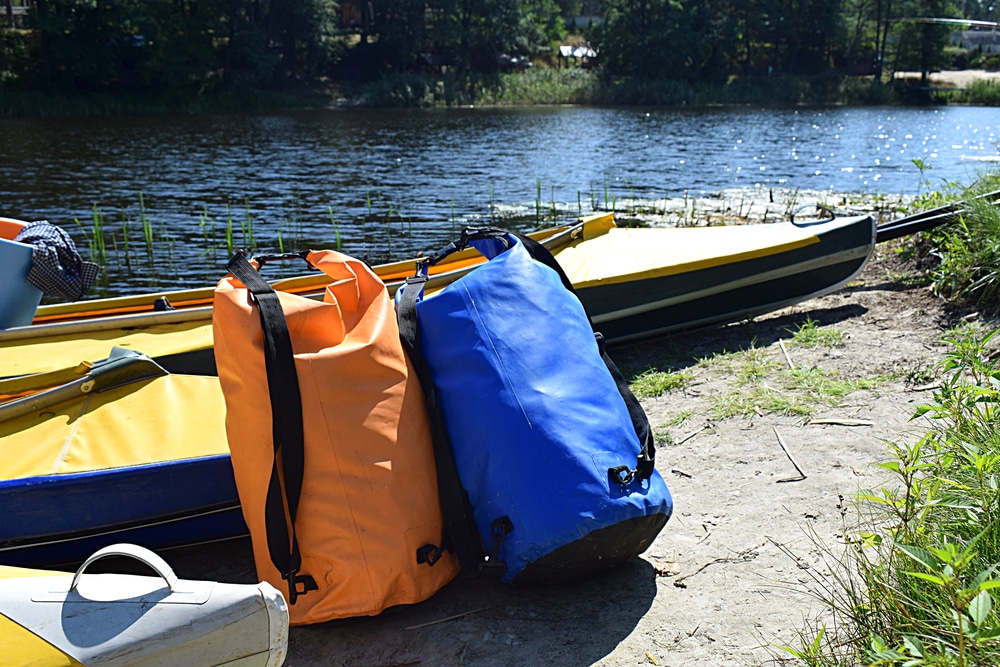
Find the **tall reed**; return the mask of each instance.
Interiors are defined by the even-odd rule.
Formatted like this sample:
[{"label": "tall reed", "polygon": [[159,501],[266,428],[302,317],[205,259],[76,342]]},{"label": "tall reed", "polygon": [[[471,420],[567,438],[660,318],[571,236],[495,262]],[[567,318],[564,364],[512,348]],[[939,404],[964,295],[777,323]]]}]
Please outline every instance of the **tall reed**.
[{"label": "tall reed", "polygon": [[538,224],[540,223],[542,218],[541,213],[541,184],[540,180],[536,180],[535,212],[535,223]]},{"label": "tall reed", "polygon": [[122,227],[121,227],[123,247],[124,257],[127,270],[130,272],[132,268],[130,249],[129,228],[125,207],[121,207],[121,219]]},{"label": "tall reed", "polygon": [[227,218],[226,222],[225,235],[227,251],[227,257],[232,257],[235,251],[234,226],[231,204],[227,204]]},{"label": "tall reed", "polygon": [[241,230],[243,238],[243,245],[248,251],[252,251],[256,248],[256,244],[254,234],[254,222],[250,212],[248,197],[244,197],[244,217],[241,221]]},{"label": "tall reed", "polygon": [[91,226],[89,231],[82,225],[78,219],[73,220],[83,232],[89,249],[91,259],[96,262],[103,264],[107,262],[107,251],[104,233],[104,219],[102,211],[98,208],[97,204],[92,204]]},{"label": "tall reed", "polygon": [[332,226],[333,226],[335,238],[335,246],[337,251],[341,251],[342,247],[341,242],[341,233],[340,226],[334,216],[332,206],[328,206],[329,219]]},{"label": "tall reed", "polygon": [[147,256],[150,261],[154,256],[154,248],[155,236],[152,222],[146,214],[142,192],[139,192],[139,205],[140,221],[144,239]]},{"label": "tall reed", "polygon": [[202,254],[207,254],[211,253],[214,257],[217,246],[215,240],[215,227],[214,222],[209,215],[207,206],[203,206],[202,212],[199,216],[199,226],[202,233],[202,239],[205,246]]}]

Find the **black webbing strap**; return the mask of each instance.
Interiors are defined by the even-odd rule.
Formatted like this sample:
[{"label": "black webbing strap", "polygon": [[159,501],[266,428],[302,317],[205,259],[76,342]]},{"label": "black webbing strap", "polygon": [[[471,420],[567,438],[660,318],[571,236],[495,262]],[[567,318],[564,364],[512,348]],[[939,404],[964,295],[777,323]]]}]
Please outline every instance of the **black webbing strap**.
[{"label": "black webbing strap", "polygon": [[[655,444],[648,418],[640,404],[631,391],[619,370],[606,351],[606,343],[602,334],[595,331],[595,335],[601,356],[611,375],[625,403],[640,444],[640,449],[635,470],[622,466],[609,469],[610,478],[623,485],[630,483],[634,479],[645,480],[651,476],[655,466]],[[550,251],[544,245],[528,236],[515,232],[509,232],[525,246],[532,258],[555,271],[566,289],[577,295],[571,281]],[[594,323],[587,312],[591,328],[594,329]]]},{"label": "black webbing strap", "polygon": [[309,574],[300,574],[301,557],[295,531],[295,522],[302,488],[304,469],[304,442],[301,401],[290,335],[277,293],[260,275],[242,252],[238,252],[227,265],[227,269],[246,286],[258,308],[263,334],[265,363],[272,416],[272,434],[274,455],[265,504],[265,524],[269,554],[274,565],[288,583],[288,603],[294,605],[297,597],[317,588],[315,580]]},{"label": "black webbing strap", "polygon": [[631,470],[625,465],[609,469],[609,473],[614,481],[626,485],[634,479],[643,480],[649,479],[653,472],[655,464],[655,444],[653,434],[646,414],[639,402],[635,397],[621,373],[606,351],[606,341],[601,333],[595,331],[595,336],[603,360],[616,384],[619,392],[624,400],[640,444],[640,448],[635,469]]},{"label": "black webbing strap", "polygon": [[423,389],[431,426],[439,490],[439,494],[445,529],[445,544],[453,550],[465,575],[476,578],[483,573],[486,562],[486,553],[482,539],[474,520],[468,495],[461,483],[454,457],[450,438],[445,427],[442,411],[427,363],[421,352],[416,306],[426,281],[426,276],[419,275],[407,279],[397,309],[401,340],[406,348]]}]

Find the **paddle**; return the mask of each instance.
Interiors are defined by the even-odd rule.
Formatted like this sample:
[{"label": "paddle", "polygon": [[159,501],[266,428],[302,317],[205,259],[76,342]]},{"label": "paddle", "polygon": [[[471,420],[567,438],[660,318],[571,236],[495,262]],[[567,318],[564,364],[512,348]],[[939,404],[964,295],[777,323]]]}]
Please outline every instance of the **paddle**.
[{"label": "paddle", "polygon": [[[36,413],[87,394],[98,393],[139,381],[167,375],[168,373],[151,359],[139,352],[118,347],[114,347],[108,358],[80,368],[84,374],[61,385],[19,398],[0,405],[0,422],[3,422]],[[18,382],[15,378],[8,382]]]},{"label": "paddle", "polygon": [[[887,223],[877,226],[876,242],[879,243],[918,232],[931,229],[954,220],[956,216],[963,212],[964,207],[969,202],[964,199],[951,203],[909,215]],[[1000,190],[995,190],[991,192],[976,196],[968,201],[1000,197]],[[996,204],[1000,200],[991,202]]]}]

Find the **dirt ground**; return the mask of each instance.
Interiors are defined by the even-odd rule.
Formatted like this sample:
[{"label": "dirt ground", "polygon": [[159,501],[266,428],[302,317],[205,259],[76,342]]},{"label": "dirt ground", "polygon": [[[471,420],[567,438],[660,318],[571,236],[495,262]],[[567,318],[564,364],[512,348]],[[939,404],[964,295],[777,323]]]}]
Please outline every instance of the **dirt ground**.
[{"label": "dirt ground", "polygon": [[[287,664],[291,666],[329,665],[358,667],[543,665],[550,667],[594,665],[735,666],[772,664],[784,655],[776,645],[797,645],[797,634],[820,618],[824,607],[807,592],[826,576],[830,554],[837,555],[842,527],[854,517],[850,495],[883,480],[871,464],[887,459],[885,440],[913,438],[920,428],[910,420],[916,406],[930,398],[930,391],[915,384],[946,350],[939,337],[960,317],[926,289],[900,278],[911,269],[892,248],[881,247],[860,277],[841,290],[748,323],[660,338],[611,350],[621,367],[689,371],[696,375],[689,386],[643,402],[653,427],[669,432],[670,443],[657,447],[657,466],[672,490],[676,512],[650,549],[621,569],[589,581],[547,588],[514,588],[497,583],[458,579],[426,603],[390,611],[378,617],[292,629]],[[754,346],[782,364],[813,365],[847,379],[889,374],[894,378],[873,390],[851,393],[836,407],[821,406],[810,419],[769,414],[722,419],[712,418],[710,399],[732,385],[723,364],[695,365],[695,360]],[[243,541],[164,554],[182,577],[251,582],[254,578],[249,542]],[[791,333],[807,319],[843,334],[842,346],[809,348],[791,346]],[[687,419],[673,426],[674,417],[687,414]]]}]

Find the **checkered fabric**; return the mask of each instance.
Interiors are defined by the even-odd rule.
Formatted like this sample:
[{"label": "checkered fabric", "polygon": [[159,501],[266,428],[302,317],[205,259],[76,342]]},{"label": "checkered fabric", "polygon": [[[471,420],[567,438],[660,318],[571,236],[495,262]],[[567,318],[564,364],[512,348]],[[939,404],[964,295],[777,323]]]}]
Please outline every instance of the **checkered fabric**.
[{"label": "checkered fabric", "polygon": [[46,221],[38,221],[25,224],[20,233],[15,237],[15,241],[33,246],[32,267],[25,281],[40,290],[45,294],[71,300],[78,300],[87,292],[94,283],[100,271],[99,265],[82,260],[70,236],[62,229]]}]

